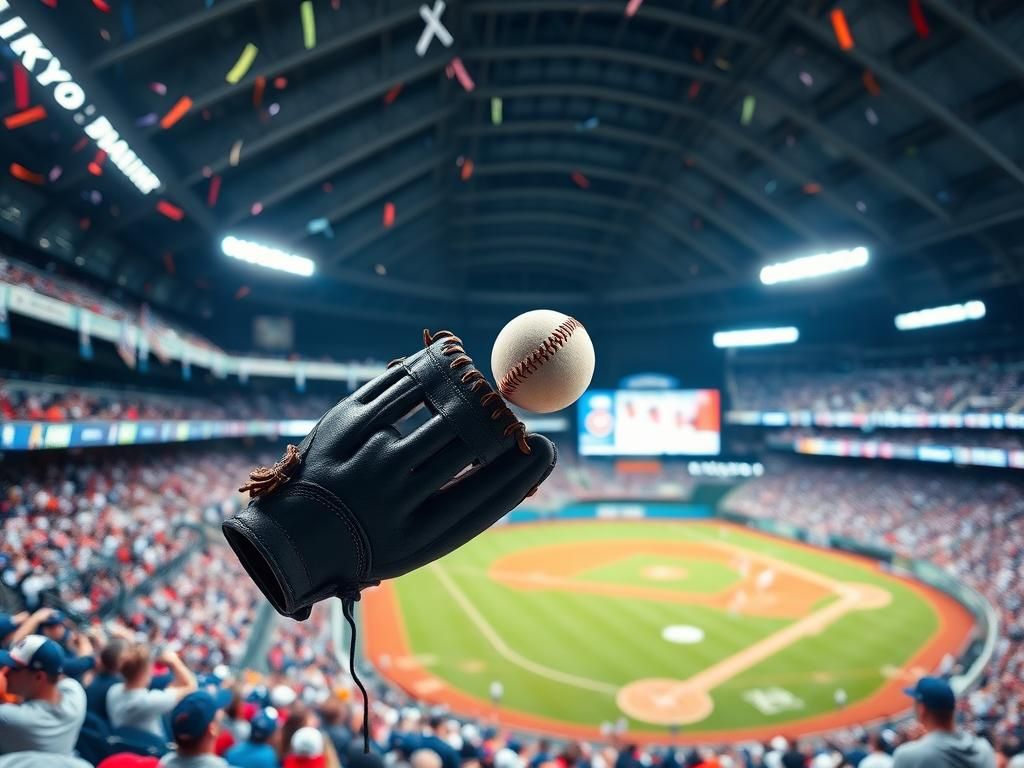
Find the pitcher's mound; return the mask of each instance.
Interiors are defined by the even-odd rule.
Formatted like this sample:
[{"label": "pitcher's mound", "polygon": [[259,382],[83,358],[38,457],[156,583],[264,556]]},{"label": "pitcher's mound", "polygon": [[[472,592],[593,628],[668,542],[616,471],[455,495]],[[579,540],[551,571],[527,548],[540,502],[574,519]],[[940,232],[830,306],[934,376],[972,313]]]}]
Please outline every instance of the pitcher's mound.
[{"label": "pitcher's mound", "polygon": [[618,708],[632,719],[658,725],[686,725],[706,719],[713,711],[713,703],[711,698],[705,691],[689,688],[686,683],[676,680],[660,678],[650,678],[636,681],[625,686],[619,690],[616,699]]},{"label": "pitcher's mound", "polygon": [[685,568],[675,566],[663,565],[652,565],[642,569],[642,575],[647,579],[655,581],[679,581],[687,578],[689,574]]}]

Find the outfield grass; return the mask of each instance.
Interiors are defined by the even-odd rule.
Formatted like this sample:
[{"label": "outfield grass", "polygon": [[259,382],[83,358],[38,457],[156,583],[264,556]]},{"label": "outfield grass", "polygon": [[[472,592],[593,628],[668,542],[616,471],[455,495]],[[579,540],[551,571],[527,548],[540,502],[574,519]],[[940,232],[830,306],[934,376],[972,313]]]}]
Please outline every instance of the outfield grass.
[{"label": "outfield grass", "polygon": [[[637,554],[615,562],[588,570],[578,576],[580,580],[638,586],[646,588],[656,587],[700,594],[719,593],[740,581],[740,574],[722,563],[711,560],[683,560],[653,555]],[[646,570],[668,568],[682,570],[680,578],[660,578],[653,580],[644,574]]]},{"label": "outfield grass", "polygon": [[[503,682],[505,706],[561,720],[592,725],[621,718],[613,692],[620,686],[644,677],[686,678],[792,623],[787,620],[732,615],[716,608],[555,590],[523,590],[489,579],[487,569],[497,558],[522,549],[588,540],[616,541],[622,545],[624,559],[584,573],[578,578],[710,593],[729,587],[740,576],[722,564],[696,559],[677,564],[643,554],[629,556],[630,540],[723,541],[802,566],[835,579],[880,585],[891,593],[894,601],[885,608],[848,614],[819,635],[805,638],[713,690],[714,713],[691,728],[703,730],[751,727],[797,719],[834,709],[833,693],[841,685],[852,703],[876,691],[883,684],[882,667],[904,665],[937,629],[938,619],[929,603],[909,588],[872,570],[829,555],[728,528],[724,539],[715,524],[638,522],[512,526],[485,534],[440,562],[443,574],[429,567],[397,580],[397,594],[413,652],[435,657],[429,671],[453,685],[485,700],[492,680]],[[511,649],[534,664],[593,681],[595,690],[550,679],[539,671],[529,671],[498,655],[443,584],[446,574]],[[745,692],[779,685],[804,702],[804,708],[767,717],[742,699]],[[704,630],[705,641],[685,647],[667,642],[660,636],[665,625],[689,624]],[[688,575],[677,583],[644,582],[641,571],[650,565],[680,565]]]}]

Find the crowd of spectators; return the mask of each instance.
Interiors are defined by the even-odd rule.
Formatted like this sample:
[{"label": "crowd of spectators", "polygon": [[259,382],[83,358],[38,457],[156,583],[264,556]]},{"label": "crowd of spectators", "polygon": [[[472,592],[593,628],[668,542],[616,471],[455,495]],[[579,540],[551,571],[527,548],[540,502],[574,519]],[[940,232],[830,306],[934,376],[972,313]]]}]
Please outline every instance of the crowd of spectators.
[{"label": "crowd of spectators", "polygon": [[799,439],[808,438],[866,441],[918,447],[925,446],[947,446],[993,448],[1010,451],[1024,449],[1024,432],[1006,431],[970,430],[877,429],[871,430],[806,428],[786,428],[768,431],[764,436],[768,445],[790,445]]},{"label": "crowd of spectators", "polygon": [[975,725],[1003,738],[1019,740],[1024,736],[1024,714],[1019,707],[1024,685],[1024,484],[1014,479],[997,479],[990,474],[872,466],[838,466],[813,462],[794,461],[769,467],[765,475],[739,487],[723,500],[724,509],[751,517],[776,519],[808,531],[817,541],[828,535],[839,535],[888,548],[905,557],[928,559],[983,595],[999,611],[1001,635],[983,687],[971,697],[969,713]]},{"label": "crowd of spectators", "polygon": [[996,361],[990,358],[941,362],[915,362],[883,368],[860,368],[838,372],[819,370],[741,368],[729,378],[732,409],[756,411],[799,411],[872,413],[877,412],[922,413],[1007,413],[1024,408],[1024,360]]}]

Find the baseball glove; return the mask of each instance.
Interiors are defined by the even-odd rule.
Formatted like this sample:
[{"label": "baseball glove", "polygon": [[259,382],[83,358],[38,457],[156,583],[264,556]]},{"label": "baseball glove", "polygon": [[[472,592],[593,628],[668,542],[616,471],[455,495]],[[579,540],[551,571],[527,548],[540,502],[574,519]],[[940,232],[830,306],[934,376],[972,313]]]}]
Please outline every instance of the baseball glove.
[{"label": "baseball glove", "polygon": [[[460,339],[446,330],[432,335],[424,330],[424,348],[412,356],[391,362],[387,370],[328,411],[298,447],[290,446],[275,467],[255,469],[242,489],[252,498],[246,510],[223,523],[223,533],[249,575],[279,613],[302,621],[309,617],[313,603],[335,595],[352,605],[362,589],[408,572],[447,554],[481,533],[527,497],[550,473],[557,459],[553,444],[543,436],[529,434],[465,353]],[[422,405],[431,417],[404,437],[394,425]]]}]

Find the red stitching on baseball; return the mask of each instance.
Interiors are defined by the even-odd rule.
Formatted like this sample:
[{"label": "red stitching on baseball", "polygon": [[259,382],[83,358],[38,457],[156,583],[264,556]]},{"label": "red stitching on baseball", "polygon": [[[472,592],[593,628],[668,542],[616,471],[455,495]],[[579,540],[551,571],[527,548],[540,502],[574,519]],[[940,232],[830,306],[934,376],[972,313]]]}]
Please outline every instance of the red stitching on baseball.
[{"label": "red stitching on baseball", "polygon": [[524,381],[556,353],[558,349],[565,345],[576,329],[582,328],[582,324],[573,317],[567,317],[540,345],[535,351],[514,366],[503,376],[498,385],[498,390],[504,397],[509,398]]}]

